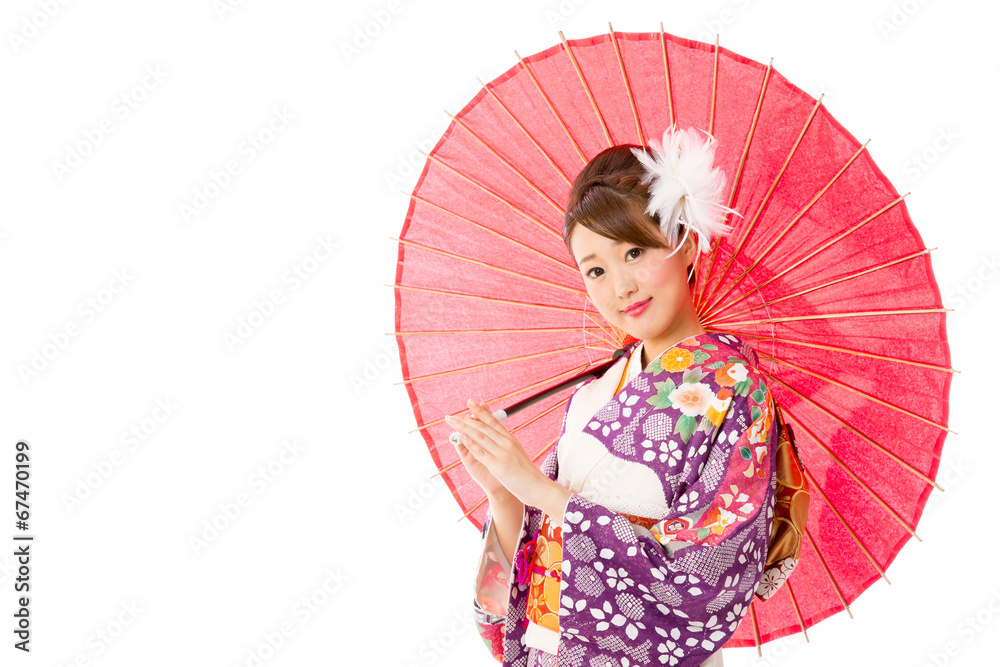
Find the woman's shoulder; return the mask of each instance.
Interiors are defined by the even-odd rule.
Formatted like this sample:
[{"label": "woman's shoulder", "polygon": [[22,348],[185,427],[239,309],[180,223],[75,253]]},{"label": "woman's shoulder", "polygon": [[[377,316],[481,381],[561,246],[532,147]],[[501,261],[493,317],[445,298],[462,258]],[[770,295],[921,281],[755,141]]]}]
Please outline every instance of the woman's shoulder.
[{"label": "woman's shoulder", "polygon": [[721,332],[714,332],[711,336],[722,345],[726,347],[726,352],[741,359],[755,370],[759,369],[759,359],[756,350],[746,340],[739,336],[734,334]]}]

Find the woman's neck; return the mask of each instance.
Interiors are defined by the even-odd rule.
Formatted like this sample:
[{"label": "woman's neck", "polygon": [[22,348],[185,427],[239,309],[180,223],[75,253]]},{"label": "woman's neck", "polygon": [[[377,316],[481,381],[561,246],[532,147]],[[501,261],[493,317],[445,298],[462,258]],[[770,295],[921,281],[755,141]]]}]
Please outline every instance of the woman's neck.
[{"label": "woman's neck", "polygon": [[643,340],[641,364],[643,369],[655,358],[659,356],[665,351],[680,342],[692,336],[707,333],[695,312],[692,304],[688,302],[687,307],[683,309],[671,327],[655,337]]}]

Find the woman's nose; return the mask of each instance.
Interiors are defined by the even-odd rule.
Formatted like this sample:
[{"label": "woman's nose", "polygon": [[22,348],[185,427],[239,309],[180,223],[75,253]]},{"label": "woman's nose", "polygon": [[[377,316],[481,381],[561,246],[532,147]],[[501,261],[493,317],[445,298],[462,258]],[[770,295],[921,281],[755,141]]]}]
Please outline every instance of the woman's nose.
[{"label": "woman's nose", "polygon": [[621,272],[616,279],[615,287],[617,295],[621,299],[625,299],[627,298],[636,291],[636,282],[630,272]]}]

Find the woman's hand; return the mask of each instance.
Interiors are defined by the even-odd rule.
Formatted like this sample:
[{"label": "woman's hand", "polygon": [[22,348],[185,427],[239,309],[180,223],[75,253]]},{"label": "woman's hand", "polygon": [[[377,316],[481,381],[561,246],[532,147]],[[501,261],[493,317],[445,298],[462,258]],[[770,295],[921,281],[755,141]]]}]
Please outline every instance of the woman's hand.
[{"label": "woman's hand", "polygon": [[473,416],[468,418],[445,417],[446,422],[462,434],[462,444],[457,446],[460,457],[468,472],[489,497],[495,497],[507,491],[526,505],[536,506],[538,496],[544,487],[542,483],[549,481],[534,464],[518,440],[506,430],[485,404],[478,404],[469,398],[468,404]]}]

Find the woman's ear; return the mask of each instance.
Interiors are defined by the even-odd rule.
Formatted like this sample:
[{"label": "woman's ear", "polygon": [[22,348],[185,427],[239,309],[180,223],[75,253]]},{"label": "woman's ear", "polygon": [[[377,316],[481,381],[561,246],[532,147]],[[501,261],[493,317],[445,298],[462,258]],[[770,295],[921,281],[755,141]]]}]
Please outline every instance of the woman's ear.
[{"label": "woman's ear", "polygon": [[683,246],[680,252],[683,256],[688,267],[694,260],[698,252],[698,235],[692,232],[688,234]]}]

